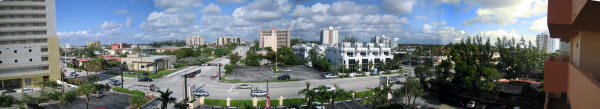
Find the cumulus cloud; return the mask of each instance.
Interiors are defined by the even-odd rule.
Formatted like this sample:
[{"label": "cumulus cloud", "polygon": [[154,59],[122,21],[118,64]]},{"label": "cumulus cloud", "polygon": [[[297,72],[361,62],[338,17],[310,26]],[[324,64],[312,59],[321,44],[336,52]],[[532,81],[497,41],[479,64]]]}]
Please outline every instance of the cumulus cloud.
[{"label": "cumulus cloud", "polygon": [[393,14],[400,15],[410,13],[412,13],[412,10],[415,3],[416,5],[416,1],[414,0],[383,0],[382,4],[383,10]]},{"label": "cumulus cloud", "polygon": [[220,3],[244,3],[247,1],[245,0],[216,0]]},{"label": "cumulus cloud", "polygon": [[63,37],[76,36],[84,36],[88,35],[88,31],[86,30],[82,30],[78,31],[74,31],[62,32],[57,32],[57,34],[59,37]]},{"label": "cumulus cloud", "polygon": [[153,37],[152,40],[156,40],[177,39],[181,39],[184,37],[197,34],[196,30],[200,27],[196,23],[197,16],[193,9],[193,8],[202,6],[201,0],[179,0],[175,1],[169,0],[154,0],[155,6],[164,9],[161,11],[157,11],[151,12],[143,22],[138,26],[144,31],[144,35],[136,35],[142,37]]},{"label": "cumulus cloud", "polygon": [[289,4],[287,0],[257,0],[247,6],[236,8],[233,12],[232,16],[237,18],[241,18],[244,20],[251,22],[265,22],[277,20],[282,19],[284,15],[288,13],[291,9],[292,7],[290,3]]},{"label": "cumulus cloud", "polygon": [[133,24],[132,17],[127,17],[126,22],[124,25],[124,26],[129,27],[131,27]]},{"label": "cumulus cloud", "polygon": [[469,26],[476,23],[493,24],[504,25],[516,22],[518,18],[528,18],[534,16],[545,14],[547,11],[547,0],[507,0],[502,2],[498,2],[494,0],[475,0],[468,3],[469,4],[473,4],[481,7],[476,11],[477,17],[469,19],[463,22],[463,26]]},{"label": "cumulus cloud", "polygon": [[221,8],[219,6],[212,3],[208,5],[207,6],[200,10],[200,12],[204,14],[208,14],[217,15],[222,13]]},{"label": "cumulus cloud", "polygon": [[533,23],[528,29],[532,31],[539,32],[541,32],[548,31],[547,22],[547,17],[543,17],[538,19],[537,19],[533,21]]}]

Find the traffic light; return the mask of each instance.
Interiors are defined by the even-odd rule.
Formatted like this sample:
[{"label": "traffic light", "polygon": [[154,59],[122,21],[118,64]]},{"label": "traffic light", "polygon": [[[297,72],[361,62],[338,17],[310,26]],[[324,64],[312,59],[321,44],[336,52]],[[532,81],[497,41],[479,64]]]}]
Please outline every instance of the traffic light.
[{"label": "traffic light", "polygon": [[196,74],[202,73],[201,72],[201,70],[198,70],[194,71],[184,75],[184,77],[189,78],[194,78]]}]

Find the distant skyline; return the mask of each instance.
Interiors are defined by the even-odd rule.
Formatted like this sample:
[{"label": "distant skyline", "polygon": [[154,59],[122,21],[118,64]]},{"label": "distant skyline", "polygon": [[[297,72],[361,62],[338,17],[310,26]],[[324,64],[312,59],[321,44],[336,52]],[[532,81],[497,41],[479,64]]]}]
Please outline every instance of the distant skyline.
[{"label": "distant skyline", "polygon": [[98,40],[104,45],[119,42],[132,43],[146,43],[155,41],[174,40],[183,40],[188,36],[204,36],[207,42],[214,42],[219,36],[232,36],[239,37],[244,41],[250,41],[258,39],[258,29],[269,29],[273,27],[277,29],[291,29],[293,38],[301,38],[305,40],[319,40],[319,31],[331,25],[338,30],[340,40],[347,36],[353,36],[362,41],[367,41],[371,36],[382,35],[400,38],[399,44],[444,44],[455,41],[467,35],[480,34],[493,40],[499,37],[506,37],[523,38],[534,42],[536,34],[548,31],[546,22],[547,10],[547,0],[400,0],[241,0],[56,0],[57,20],[57,29],[61,44],[84,45],[89,41]]}]

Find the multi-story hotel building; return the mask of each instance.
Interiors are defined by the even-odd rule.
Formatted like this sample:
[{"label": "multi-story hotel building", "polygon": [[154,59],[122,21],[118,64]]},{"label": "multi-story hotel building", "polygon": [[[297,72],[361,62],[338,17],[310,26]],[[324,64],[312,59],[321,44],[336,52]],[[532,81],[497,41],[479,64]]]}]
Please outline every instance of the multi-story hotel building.
[{"label": "multi-story hotel building", "polygon": [[221,46],[233,43],[238,44],[242,43],[241,42],[239,37],[234,37],[226,36],[224,37],[217,37],[216,44],[219,46]]},{"label": "multi-story hotel building", "polygon": [[548,0],[548,15],[547,20],[550,37],[559,39],[570,44],[569,53],[551,57],[544,63],[544,90],[547,94],[545,109],[598,109],[600,106],[600,32],[600,13],[600,1],[596,0]]},{"label": "multi-story hotel building", "polygon": [[87,46],[88,47],[100,47],[100,41],[88,41]]},{"label": "multi-story hotel building", "polygon": [[371,42],[374,43],[379,44],[377,43],[382,43],[389,47],[390,48],[396,48],[398,45],[399,38],[388,37],[384,35],[380,35],[382,36],[376,36],[371,39]]},{"label": "multi-story hotel building", "polygon": [[56,32],[56,23],[55,0],[2,0],[0,3],[0,90],[9,89],[36,87],[36,84],[46,80],[51,81],[60,79],[61,68],[60,66],[58,38]]},{"label": "multi-story hotel building", "polygon": [[536,35],[536,46],[542,51],[548,53],[553,53],[557,50],[560,49],[560,40],[557,38],[551,38],[547,33],[544,33]]},{"label": "multi-story hotel building", "polygon": [[338,42],[338,30],[333,29],[333,26],[329,26],[329,28],[327,29],[322,30],[321,33],[321,37],[320,39],[322,44],[325,45],[330,45],[337,44]]},{"label": "multi-story hotel building", "polygon": [[290,31],[291,30],[284,30],[280,31],[275,29],[275,28],[270,29],[272,30],[259,30],[259,47],[262,48],[270,47],[275,51],[277,51],[277,48],[284,47],[290,47],[291,45],[291,41],[290,36],[291,38]]},{"label": "multi-story hotel building", "polygon": [[200,36],[194,36],[190,37],[186,37],[186,46],[192,47],[194,46],[198,46],[205,45],[205,42],[204,37]]},{"label": "multi-story hotel building", "polygon": [[[377,44],[373,43],[358,43],[342,42],[336,46],[329,46],[326,48],[325,55],[326,59],[333,65],[337,67],[344,65],[346,68],[350,68],[352,64],[353,65],[359,66],[361,71],[367,71],[376,68],[375,64],[376,65],[382,62],[389,62],[393,59],[393,55],[391,53],[391,48],[382,43]],[[372,62],[374,66],[369,69],[369,62]]]}]

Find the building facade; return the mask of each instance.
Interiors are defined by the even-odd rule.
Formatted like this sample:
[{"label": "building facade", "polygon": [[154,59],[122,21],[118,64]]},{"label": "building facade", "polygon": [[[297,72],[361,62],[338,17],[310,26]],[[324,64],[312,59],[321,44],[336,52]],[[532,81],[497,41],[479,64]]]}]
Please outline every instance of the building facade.
[{"label": "building facade", "polygon": [[161,70],[168,69],[174,69],[174,64],[176,60],[177,59],[175,55],[151,55],[147,56],[143,55],[140,56],[136,55],[128,55],[128,57],[126,58],[121,58],[121,63],[126,64],[129,71],[136,71],[153,72],[157,72]]},{"label": "building facade", "polygon": [[380,35],[382,36],[376,36],[371,39],[371,42],[374,43],[378,44],[380,43],[384,44],[390,48],[396,48],[398,45],[399,38],[388,37],[384,35]]},{"label": "building facade", "polygon": [[557,38],[551,38],[548,33],[544,33],[536,35],[536,46],[541,50],[544,52],[549,53],[553,53],[557,50],[560,49],[560,40]]},{"label": "building facade", "polygon": [[88,47],[100,47],[100,41],[88,41],[87,46]]},{"label": "building facade", "polygon": [[237,44],[241,44],[241,41],[239,37],[234,37],[226,36],[224,37],[217,37],[216,44],[219,46],[221,46],[233,43]]},{"label": "building facade", "polygon": [[[328,61],[337,68],[340,66],[344,66],[347,68],[355,67],[359,67],[359,71],[367,71],[376,68],[379,63],[384,62],[389,62],[393,59],[393,55],[391,54],[392,50],[386,45],[381,43],[377,44],[373,43],[357,43],[343,42],[335,46],[328,46],[325,52],[325,56]],[[374,65],[369,68],[370,61]]]},{"label": "building facade", "polygon": [[116,44],[111,44],[110,46],[111,50],[117,50],[125,48],[129,48],[132,46],[126,43],[114,43]]},{"label": "building facade", "polygon": [[290,47],[291,43],[291,37],[290,30],[283,30],[281,31],[274,28],[270,29],[272,30],[259,30],[259,47],[262,48],[270,47],[275,51],[277,51],[277,48],[284,47]]},{"label": "building facade", "polygon": [[324,45],[330,45],[337,44],[338,42],[338,30],[333,29],[333,26],[329,26],[329,28],[327,29],[325,29],[321,31],[321,35],[320,42]]},{"label": "building facade", "polygon": [[600,80],[600,49],[600,27],[599,16],[600,8],[600,1],[594,0],[548,0],[548,15],[547,20],[550,37],[559,39],[570,44],[569,53],[549,57],[544,63],[544,90],[547,94],[546,99],[545,109],[595,109],[600,107]]},{"label": "building facade", "polygon": [[55,0],[4,0],[0,2],[0,46],[3,46],[0,50],[0,90],[36,87],[37,83],[47,80],[49,81],[60,80],[61,67],[60,63],[58,37],[56,33],[56,21]]},{"label": "building facade", "polygon": [[195,46],[200,46],[205,45],[205,42],[204,37],[200,36],[194,36],[190,37],[186,37],[186,46],[192,47]]},{"label": "building facade", "polygon": [[292,48],[294,51],[293,53],[299,57],[305,58],[305,59],[309,58],[311,49],[315,49],[318,54],[321,55],[325,55],[325,52],[326,46],[322,45],[320,45],[312,43],[309,43],[305,44],[299,44],[292,46]]}]

